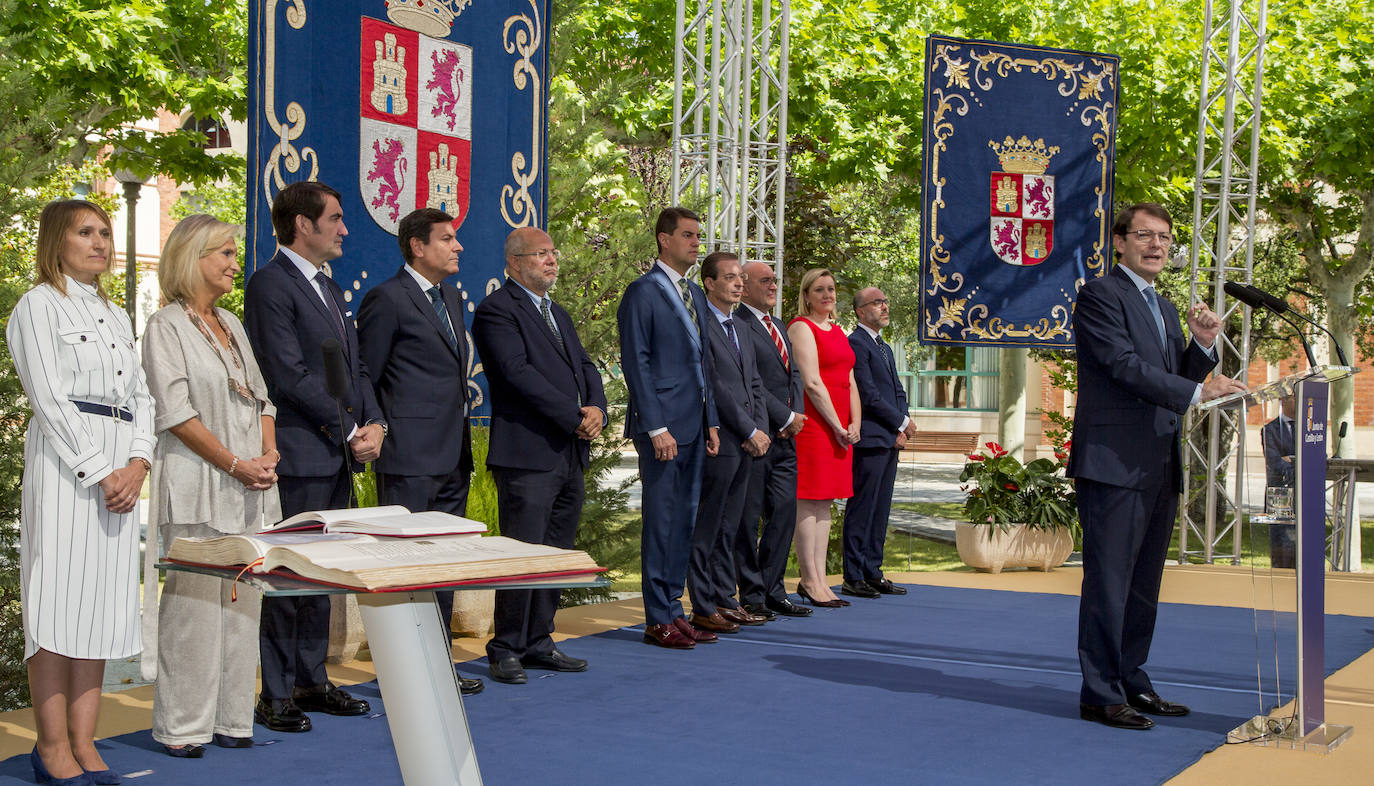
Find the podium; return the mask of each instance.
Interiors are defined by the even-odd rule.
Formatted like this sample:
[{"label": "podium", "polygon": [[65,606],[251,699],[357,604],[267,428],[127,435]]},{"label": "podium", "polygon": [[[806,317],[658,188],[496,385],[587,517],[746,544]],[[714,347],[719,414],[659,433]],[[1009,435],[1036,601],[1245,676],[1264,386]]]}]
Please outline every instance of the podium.
[{"label": "podium", "polygon": [[1279,380],[1256,390],[1225,396],[1199,405],[1200,411],[1220,407],[1247,407],[1295,395],[1295,493],[1297,600],[1297,666],[1296,717],[1292,723],[1265,715],[1255,717],[1228,733],[1228,741],[1327,752],[1344,742],[1354,732],[1352,727],[1327,723],[1325,716],[1324,681],[1324,583],[1327,558],[1325,484],[1327,476],[1328,406],[1330,383],[1348,377],[1359,370],[1346,366],[1321,366]]},{"label": "podium", "polygon": [[356,594],[386,711],[386,718],[404,781],[409,786],[481,786],[482,781],[447,641],[447,626],[443,626],[434,597],[435,591],[486,589],[534,589],[602,587],[610,583],[603,577],[526,578],[513,580],[460,583],[418,591],[407,590],[370,592],[336,587],[275,575],[241,573],[237,570],[159,562],[157,569],[199,573],[248,584],[268,596],[331,594]]}]

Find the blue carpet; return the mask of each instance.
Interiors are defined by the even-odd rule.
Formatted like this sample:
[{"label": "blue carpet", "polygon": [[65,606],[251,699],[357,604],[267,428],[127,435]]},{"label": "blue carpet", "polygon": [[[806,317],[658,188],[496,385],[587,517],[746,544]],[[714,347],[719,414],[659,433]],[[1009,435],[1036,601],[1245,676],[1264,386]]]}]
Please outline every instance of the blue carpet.
[{"label": "blue carpet", "polygon": [[[1255,694],[1255,617],[1246,609],[1169,604],[1162,607],[1149,671],[1162,695],[1193,707],[1190,717],[1161,720],[1152,732],[1118,732],[1077,718],[1076,596],[912,586],[909,596],[856,602],[848,609],[818,609],[812,618],[780,620],[687,652],[669,651],[640,644],[640,629],[622,629],[566,643],[566,652],[592,662],[584,675],[530,671],[528,686],[489,685],[484,693],[464,701],[486,784],[746,784],[1163,782],[1223,742],[1225,733],[1261,710]],[[101,742],[106,761],[123,773],[150,771],[126,784],[283,782],[388,785],[401,782],[384,717],[340,718],[312,714],[316,730],[304,736],[258,732],[253,750],[210,749],[201,761],[173,760],[144,731]],[[1374,619],[1327,615],[1327,674],[1374,647]],[[1274,628],[1283,660],[1293,660],[1293,615],[1261,616],[1261,649],[1272,670]],[[0,762],[0,783],[32,782],[26,755]],[[375,682],[349,689],[382,709]],[[460,666],[468,675],[485,676],[485,660]],[[1294,668],[1279,669],[1286,694],[1291,694]]]}]

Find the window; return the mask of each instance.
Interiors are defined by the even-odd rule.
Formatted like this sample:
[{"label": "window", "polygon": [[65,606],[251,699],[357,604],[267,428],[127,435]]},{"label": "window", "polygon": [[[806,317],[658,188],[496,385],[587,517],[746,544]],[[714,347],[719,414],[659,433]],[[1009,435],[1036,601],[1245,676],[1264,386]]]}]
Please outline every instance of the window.
[{"label": "window", "polygon": [[192,116],[186,119],[181,126],[183,130],[199,131],[205,134],[206,140],[205,149],[211,149],[228,148],[232,146],[228,129],[222,122],[215,118],[199,118]]},{"label": "window", "polygon": [[909,350],[913,356],[909,367],[916,370],[902,374],[908,389],[908,398],[913,408],[924,409],[948,409],[994,411],[998,410],[998,373],[999,351],[996,347],[913,346]]}]

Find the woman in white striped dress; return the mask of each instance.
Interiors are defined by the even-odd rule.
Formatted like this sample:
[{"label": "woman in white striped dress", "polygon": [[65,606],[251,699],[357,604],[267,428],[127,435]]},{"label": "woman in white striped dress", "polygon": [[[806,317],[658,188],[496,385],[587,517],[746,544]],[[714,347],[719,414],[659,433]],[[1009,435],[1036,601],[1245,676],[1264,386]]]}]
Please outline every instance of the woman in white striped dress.
[{"label": "woman in white striped dress", "polygon": [[118,784],[95,747],[94,738],[105,660],[131,656],[141,650],[137,595],[139,528],[135,510],[154,446],[154,406],[140,365],[128,316],[105,296],[97,278],[108,270],[114,253],[110,219],[102,208],[80,200],[50,202],[40,215],[35,286],[21,298],[10,316],[6,334],[13,360],[33,412],[26,435],[20,546],[25,653],[39,739],[30,759],[39,782]]}]

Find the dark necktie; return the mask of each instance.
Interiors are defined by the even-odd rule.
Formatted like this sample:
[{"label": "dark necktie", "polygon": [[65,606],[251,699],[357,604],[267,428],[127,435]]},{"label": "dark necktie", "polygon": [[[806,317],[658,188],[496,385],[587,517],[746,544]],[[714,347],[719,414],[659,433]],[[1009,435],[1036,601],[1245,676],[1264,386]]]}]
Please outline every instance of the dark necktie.
[{"label": "dark necktie", "polygon": [[427,291],[432,303],[433,308],[439,320],[444,334],[452,348],[457,352],[458,348],[457,339],[450,321],[447,310],[442,298],[441,286],[435,285]]},{"label": "dark necktie", "polygon": [[700,336],[700,327],[693,299],[691,295],[689,286],[686,278],[680,278],[678,281],[678,287],[686,309],[690,319],[697,331]]},{"label": "dark necktie", "polygon": [[734,328],[732,318],[726,318],[723,323],[729,339],[737,361],[742,364],[742,360],[736,334]]},{"label": "dark necktie", "polygon": [[333,317],[332,326],[337,337],[346,352],[348,351],[348,344],[344,330],[343,318],[333,298],[330,288],[332,281],[321,269],[314,278],[317,283],[327,309]]},{"label": "dark necktie", "polygon": [[540,310],[544,320],[556,338],[561,338],[561,334],[553,318],[551,311],[551,300],[546,296],[541,298],[540,305]]},{"label": "dark necktie", "polygon": [[1158,303],[1158,296],[1152,285],[1141,290],[1146,299],[1149,309],[1153,315],[1162,347],[1166,341],[1165,325],[1160,307]]}]

